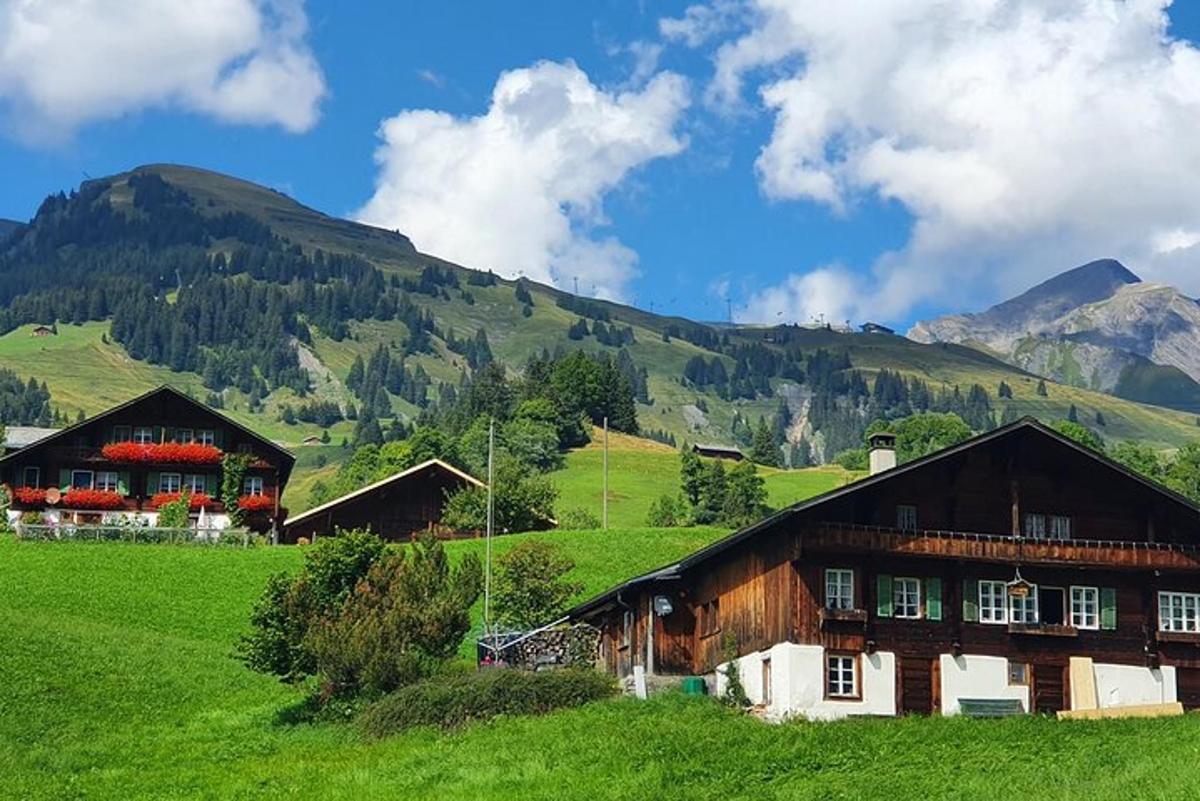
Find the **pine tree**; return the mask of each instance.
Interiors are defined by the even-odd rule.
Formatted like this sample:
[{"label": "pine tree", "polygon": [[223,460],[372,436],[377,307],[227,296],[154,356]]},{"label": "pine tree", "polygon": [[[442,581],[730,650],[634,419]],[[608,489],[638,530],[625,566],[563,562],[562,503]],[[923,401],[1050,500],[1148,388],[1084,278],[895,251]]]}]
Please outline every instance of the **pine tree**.
[{"label": "pine tree", "polygon": [[765,419],[760,416],[757,428],[754,433],[750,456],[754,462],[765,465],[775,467],[779,466],[781,454],[780,449],[776,444],[774,436]]}]

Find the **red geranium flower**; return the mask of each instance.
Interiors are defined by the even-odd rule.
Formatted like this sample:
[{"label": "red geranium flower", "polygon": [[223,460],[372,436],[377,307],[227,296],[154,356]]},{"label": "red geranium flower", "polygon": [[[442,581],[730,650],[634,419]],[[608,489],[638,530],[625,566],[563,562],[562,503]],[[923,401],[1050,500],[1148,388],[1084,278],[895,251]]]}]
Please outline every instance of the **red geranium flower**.
[{"label": "red geranium flower", "polygon": [[271,511],[274,506],[274,499],[268,495],[244,495],[239,498],[238,503],[239,508],[247,512],[258,512]]},{"label": "red geranium flower", "polygon": [[28,506],[41,506],[45,504],[46,498],[46,490],[44,489],[29,487],[20,487],[13,490],[12,495],[13,499],[22,504]]},{"label": "red geranium flower", "polygon": [[72,488],[63,495],[62,504],[67,507],[79,509],[91,509],[112,510],[121,508],[124,504],[124,498],[118,493],[113,491]]},{"label": "red geranium flower", "polygon": [[101,450],[103,456],[111,461],[129,463],[192,464],[201,465],[220,464],[222,457],[222,451],[214,446],[195,443],[182,444],[178,443],[142,444],[131,442],[118,442],[104,445]]},{"label": "red geranium flower", "polygon": [[[151,497],[151,505],[156,508],[161,508],[163,505],[177,501],[181,497],[182,493],[178,493],[160,492]],[[205,493],[189,494],[189,508],[192,510],[198,510],[206,506],[211,506],[213,503],[213,499]]]}]

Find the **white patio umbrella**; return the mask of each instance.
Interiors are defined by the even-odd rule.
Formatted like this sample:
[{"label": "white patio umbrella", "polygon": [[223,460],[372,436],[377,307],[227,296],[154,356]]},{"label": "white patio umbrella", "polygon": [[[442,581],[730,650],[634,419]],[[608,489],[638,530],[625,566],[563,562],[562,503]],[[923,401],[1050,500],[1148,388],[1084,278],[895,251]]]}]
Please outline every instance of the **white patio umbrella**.
[{"label": "white patio umbrella", "polygon": [[207,530],[208,526],[206,507],[202,506],[199,513],[197,521],[197,530],[198,534],[206,539],[208,538],[208,534]]}]

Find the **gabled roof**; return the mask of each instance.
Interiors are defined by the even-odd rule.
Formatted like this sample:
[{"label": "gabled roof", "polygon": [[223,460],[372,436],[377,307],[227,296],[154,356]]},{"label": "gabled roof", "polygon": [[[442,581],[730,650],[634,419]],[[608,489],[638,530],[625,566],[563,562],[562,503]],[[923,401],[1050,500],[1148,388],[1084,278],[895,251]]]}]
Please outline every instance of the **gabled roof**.
[{"label": "gabled roof", "polygon": [[1200,506],[1170,489],[1146,478],[1102,454],[1084,446],[1029,416],[1010,424],[979,435],[947,448],[792,505],[709,545],[675,562],[629,580],[576,606],[567,613],[569,617],[576,617],[610,602],[622,592],[652,581],[680,579],[684,572],[782,522],[793,516],[853,493],[882,483],[1023,430],[1032,430],[1053,440],[1145,487],[1200,518]]},{"label": "gabled roof", "polygon": [[435,458],[399,472],[290,518],[283,523],[285,528],[301,522],[391,484],[404,480],[433,467],[441,468],[476,488],[486,486],[483,482],[443,461]]},{"label": "gabled roof", "polygon": [[697,451],[703,451],[720,452],[743,455],[741,451],[738,447],[718,444],[713,444],[697,443],[692,448]]},{"label": "gabled roof", "polygon": [[29,426],[5,426],[4,431],[4,438],[2,444],[4,448],[16,450],[36,443],[58,432],[58,428],[53,428]]},{"label": "gabled roof", "polygon": [[[280,457],[282,466],[282,480],[286,481],[296,457],[291,452],[217,410],[190,397],[186,394],[168,385],[161,385],[155,388],[93,416],[55,432],[32,443],[39,446],[55,442],[108,417],[158,395],[165,394],[171,395],[192,405],[204,413],[214,416],[272,450]],[[27,452],[22,450],[0,457],[0,464]]]}]

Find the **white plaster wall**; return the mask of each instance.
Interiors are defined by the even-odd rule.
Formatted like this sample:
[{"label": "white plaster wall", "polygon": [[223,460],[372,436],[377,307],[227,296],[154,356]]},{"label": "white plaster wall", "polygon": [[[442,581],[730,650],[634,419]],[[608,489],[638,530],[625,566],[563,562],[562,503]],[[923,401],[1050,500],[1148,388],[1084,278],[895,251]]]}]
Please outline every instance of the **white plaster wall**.
[{"label": "white plaster wall", "polygon": [[[766,709],[767,717],[774,720],[801,717],[817,720],[829,720],[855,715],[875,715],[894,716],[896,712],[896,662],[894,654],[887,652],[860,655],[860,700],[829,700],[825,698],[825,649],[821,646],[780,643],[767,650],[743,656],[737,660],[742,682],[752,703],[763,704],[762,664],[765,657],[771,660],[771,702]],[[726,664],[717,668],[717,694],[723,694],[726,686]]]},{"label": "white plaster wall", "polygon": [[1094,669],[1099,708],[1134,705],[1166,703],[1177,701],[1177,694],[1175,668],[1169,665],[1155,670],[1147,667],[1096,663]]},{"label": "white plaster wall", "polygon": [[1029,686],[1008,684],[1008,660],[1003,657],[975,655],[963,655],[956,657],[943,653],[940,657],[942,712],[946,716],[960,713],[958,699],[1015,699],[1021,702],[1025,711],[1030,711]]}]

